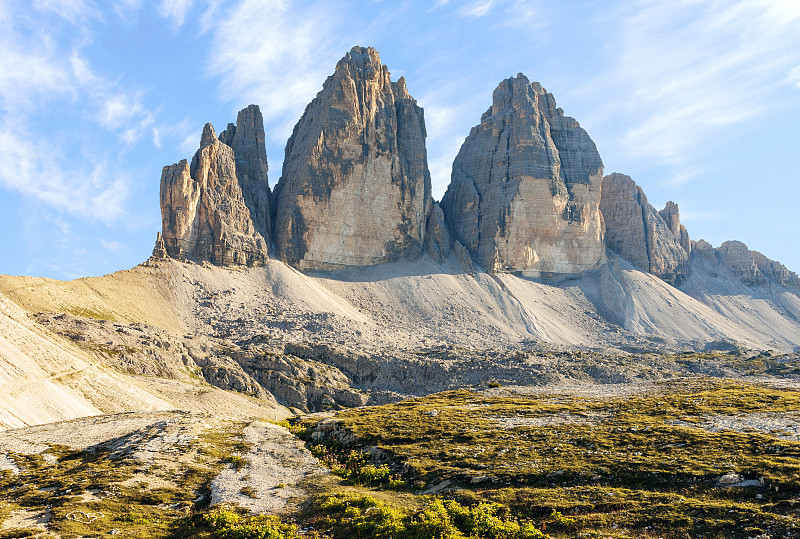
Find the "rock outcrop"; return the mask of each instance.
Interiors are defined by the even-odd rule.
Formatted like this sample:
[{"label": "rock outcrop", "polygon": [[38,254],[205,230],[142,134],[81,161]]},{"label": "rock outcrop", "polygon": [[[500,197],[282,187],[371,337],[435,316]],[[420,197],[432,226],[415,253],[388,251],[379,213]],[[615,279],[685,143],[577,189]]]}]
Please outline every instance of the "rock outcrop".
[{"label": "rock outcrop", "polygon": [[[648,201],[642,189],[628,176],[616,172],[603,178],[600,207],[606,226],[605,238],[606,246],[612,251],[631,262],[636,267],[659,277],[670,284],[677,285],[689,274],[688,251],[681,246],[681,231],[686,232],[679,222],[677,205],[668,204],[664,211],[670,219],[670,226]],[[677,239],[673,234],[671,227],[678,232]],[[688,244],[688,233],[685,237]]]},{"label": "rock outcrop", "polygon": [[432,259],[439,264],[443,263],[450,253],[452,248],[452,241],[445,221],[443,212],[438,203],[434,203],[427,222],[426,227],[425,247],[427,252]]},{"label": "rock outcrop", "polygon": [[423,111],[409,94],[403,77],[393,84],[388,69],[381,62],[377,51],[371,48],[355,47],[338,62],[334,74],[325,81],[323,88],[306,109],[287,144],[282,177],[276,189],[277,200],[275,234],[277,253],[283,261],[302,270],[326,270],[352,266],[366,266],[403,259],[417,259],[423,252],[426,224],[432,205],[430,180],[425,147],[426,134]]},{"label": "rock outcrop", "polygon": [[663,209],[658,212],[667,225],[673,236],[687,253],[691,255],[691,243],[687,229],[680,223],[679,206],[672,201],[668,201]]},{"label": "rock outcrop", "polygon": [[480,124],[473,127],[454,162],[450,184],[442,202],[445,218],[455,239],[464,245],[474,259],[489,272],[518,272],[533,277],[552,274],[572,274],[593,268],[605,262],[602,218],[599,210],[603,165],[594,143],[576,120],[565,116],[552,97],[539,83],[531,83],[523,74],[500,82],[493,95],[493,104],[482,116]]},{"label": "rock outcrop", "polygon": [[796,273],[790,271],[781,263],[770,259],[759,252],[749,250],[745,244],[739,241],[726,241],[715,249],[716,258],[734,273],[742,283],[748,286],[768,286],[773,283],[788,287],[800,287],[800,279]]},{"label": "rock outcrop", "polygon": [[[207,260],[219,265],[262,265],[268,258],[270,192],[267,183],[267,167],[262,116],[257,106],[252,105],[239,112],[236,127],[231,124],[218,138],[211,124],[205,124],[199,148],[190,164],[185,160],[163,168],[160,189],[163,248],[170,257],[180,259]],[[159,242],[154,253],[163,251]]]}]

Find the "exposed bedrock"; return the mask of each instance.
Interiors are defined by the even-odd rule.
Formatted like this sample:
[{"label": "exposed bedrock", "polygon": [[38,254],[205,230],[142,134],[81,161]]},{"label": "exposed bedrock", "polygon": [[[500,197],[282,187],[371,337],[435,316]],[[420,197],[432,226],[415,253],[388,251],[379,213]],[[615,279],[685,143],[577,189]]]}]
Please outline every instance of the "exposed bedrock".
[{"label": "exposed bedrock", "polygon": [[520,272],[525,275],[572,274],[597,267],[605,262],[602,218],[599,211],[603,166],[593,141],[574,119],[565,116],[553,97],[538,83],[531,83],[523,74],[500,82],[493,95],[493,104],[482,116],[480,124],[473,127],[454,161],[450,184],[442,201],[442,207],[453,237],[464,246],[475,260],[489,272]]},{"label": "exposed bedrock", "polygon": [[162,218],[162,233],[153,252],[155,257],[166,255],[176,259],[207,260],[219,265],[262,265],[268,258],[270,192],[267,180],[267,161],[264,143],[263,119],[258,107],[251,105],[239,112],[236,127],[232,124],[217,137],[212,124],[205,124],[199,149],[189,163],[186,159],[164,168],[161,176],[160,195]]},{"label": "exposed bedrock", "polygon": [[322,89],[307,107],[286,146],[282,177],[276,189],[277,201],[275,235],[278,255],[285,262],[303,270],[326,270],[354,266],[367,266],[404,259],[415,260],[423,254],[426,225],[432,206],[431,189],[425,146],[426,134],[423,111],[408,92],[403,77],[392,83],[387,67],[382,64],[377,51],[372,48],[355,47],[339,61],[333,74],[325,82]]},{"label": "exposed bedrock", "polygon": [[717,260],[729,268],[739,279],[742,283],[748,286],[768,286],[773,283],[788,287],[800,287],[800,279],[796,273],[790,271],[781,263],[768,258],[760,252],[749,250],[745,244],[739,241],[726,241],[714,250]]},{"label": "exposed bedrock", "polygon": [[[676,285],[683,281],[689,272],[689,252],[680,244],[683,237],[688,245],[688,235],[679,220],[677,204],[669,203],[662,212],[657,212],[649,203],[643,191],[630,177],[623,174],[613,173],[603,179],[600,207],[606,226],[605,241],[608,248],[642,270],[654,274],[670,284]],[[661,215],[666,215],[669,220],[668,224]],[[673,229],[679,236],[673,235]]]}]

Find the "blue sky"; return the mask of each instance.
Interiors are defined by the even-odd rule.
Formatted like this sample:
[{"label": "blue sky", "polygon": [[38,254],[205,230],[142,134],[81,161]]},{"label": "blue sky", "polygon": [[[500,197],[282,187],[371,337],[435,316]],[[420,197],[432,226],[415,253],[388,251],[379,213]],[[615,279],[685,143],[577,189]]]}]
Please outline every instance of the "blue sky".
[{"label": "blue sky", "polygon": [[465,136],[491,103],[491,92],[502,79],[522,72],[552,92],[565,113],[576,118],[596,142],[607,171],[633,176],[659,210],[668,199],[678,202],[690,236],[716,245],[735,238],[800,272],[798,159],[800,148],[800,3],[795,0],[657,0],[548,2],[536,0],[319,1],[281,0],[4,0],[0,4],[0,224],[5,232],[0,247],[0,273],[68,278],[103,274],[134,266],[148,257],[161,223],[158,196],[161,168],[194,154],[205,121],[221,130],[250,102],[264,112],[271,187],[279,180],[284,144],[303,111],[344,53],[354,45],[375,46],[395,80],[403,74],[411,94],[425,110],[434,198],[440,199],[449,181],[450,166]]}]

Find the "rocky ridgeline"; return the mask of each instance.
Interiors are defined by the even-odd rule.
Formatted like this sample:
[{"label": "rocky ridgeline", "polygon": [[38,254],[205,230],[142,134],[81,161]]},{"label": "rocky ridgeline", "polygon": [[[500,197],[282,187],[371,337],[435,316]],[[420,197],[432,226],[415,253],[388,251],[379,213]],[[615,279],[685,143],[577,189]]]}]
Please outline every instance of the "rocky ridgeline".
[{"label": "rocky ridgeline", "polygon": [[537,277],[543,274],[572,274],[597,267],[605,262],[602,218],[599,210],[603,165],[593,141],[574,119],[564,116],[553,96],[520,74],[500,83],[493,95],[493,105],[481,116],[481,123],[472,129],[454,161],[451,182],[442,202],[446,220],[455,239],[464,245],[479,264],[490,272],[513,271]]},{"label": "rocky ridgeline", "polygon": [[[643,271],[649,272],[674,285],[680,284],[689,273],[689,249],[683,248],[681,240],[685,236],[685,245],[689,245],[688,234],[679,221],[678,205],[670,203],[659,213],[650,205],[642,189],[628,176],[616,172],[603,178],[600,208],[605,219],[606,231],[605,242],[607,247]],[[669,225],[664,218],[665,214],[669,220]]]},{"label": "rocky ridgeline", "polygon": [[737,241],[726,241],[717,248],[713,248],[707,241],[692,242],[693,252],[713,267],[720,266],[728,267],[744,285],[755,287],[768,286],[775,283],[785,287],[800,288],[800,277],[794,272],[790,271],[781,263],[770,259],[759,252],[749,250],[744,243]]},{"label": "rocky ridgeline", "polygon": [[574,119],[565,116],[550,93],[521,74],[502,81],[494,92],[492,104],[466,138],[454,162],[450,184],[440,204],[433,201],[425,145],[426,131],[423,111],[409,93],[403,78],[393,83],[375,48],[355,47],[341,59],[295,127],[286,147],[283,173],[272,194],[268,184],[263,122],[258,106],[251,105],[239,112],[237,120],[217,136],[209,123],[204,128],[199,149],[191,160],[164,167],[161,180],[162,232],[158,236],[152,257],[210,261],[219,265],[264,265],[272,243],[279,259],[301,270],[330,270],[417,259],[425,253],[440,264],[452,257],[467,271],[514,272],[533,277],[576,274],[605,264],[607,249],[675,286],[689,276],[694,255],[714,266],[724,265],[747,286],[779,285],[800,288],[798,275],[739,242],[726,242],[716,249],[704,241],[692,242],[680,219],[678,205],[670,201],[660,212],[650,205],[642,189],[628,176],[616,173],[603,177],[603,164],[593,141]]}]

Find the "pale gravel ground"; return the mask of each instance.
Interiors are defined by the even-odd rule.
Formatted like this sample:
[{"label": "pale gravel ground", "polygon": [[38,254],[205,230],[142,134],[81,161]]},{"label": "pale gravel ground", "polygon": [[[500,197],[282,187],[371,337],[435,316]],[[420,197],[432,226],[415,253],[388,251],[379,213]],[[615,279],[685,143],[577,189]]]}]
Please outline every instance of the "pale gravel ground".
[{"label": "pale gravel ground", "polygon": [[[244,431],[246,441],[252,445],[250,450],[245,456],[248,464],[238,471],[231,467],[223,470],[211,484],[212,505],[223,503],[236,503],[255,512],[273,514],[282,512],[292,498],[300,498],[305,492],[298,484],[314,477],[329,473],[305,447],[303,443],[283,428],[269,423],[255,422],[247,426]],[[242,494],[241,489],[247,487],[257,494],[255,498]]]},{"label": "pale gravel ground", "polygon": [[36,528],[43,531],[47,529],[47,524],[51,521],[52,515],[50,511],[32,511],[21,509],[11,512],[7,518],[2,523],[0,529],[23,528]]},{"label": "pale gravel ground", "polygon": [[673,421],[672,424],[693,428],[701,428],[713,433],[728,430],[740,432],[755,432],[771,434],[781,439],[793,441],[800,441],[800,413],[772,413],[770,414],[745,414],[732,416],[728,415],[714,415],[704,416],[703,421],[699,423],[690,423],[682,421]]}]

